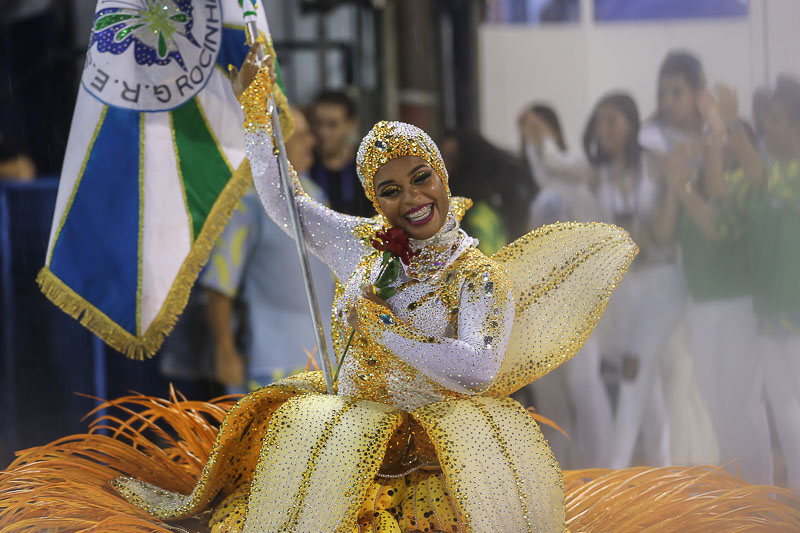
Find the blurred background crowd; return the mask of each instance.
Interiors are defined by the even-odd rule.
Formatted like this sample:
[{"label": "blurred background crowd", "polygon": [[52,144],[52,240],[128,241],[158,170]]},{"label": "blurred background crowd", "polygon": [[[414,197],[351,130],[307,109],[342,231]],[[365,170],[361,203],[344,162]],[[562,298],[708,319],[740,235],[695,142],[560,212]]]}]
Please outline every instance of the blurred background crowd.
[{"label": "blurred background crowd", "polygon": [[[531,230],[554,221],[603,221],[628,229],[642,250],[579,356],[515,395],[565,430],[544,429],[563,468],[719,464],[751,481],[800,487],[800,61],[793,49],[800,27],[800,2],[787,0],[276,0],[265,3],[297,129],[286,150],[309,192],[345,214],[373,215],[356,179],[355,150],[362,134],[378,119],[404,119],[430,132],[443,151],[453,193],[475,201],[462,224],[489,255]],[[192,400],[245,391],[307,367],[313,338],[292,243],[269,221],[252,192],[245,197],[224,231],[176,329],[153,361],[133,362],[112,351],[45,300],[33,280],[44,259],[58,178],[95,3],[91,0],[4,0],[0,13],[0,317],[4,406],[0,423],[0,467],[10,462],[12,451],[79,430],[78,419],[94,405],[92,397],[114,397],[132,391],[166,396],[171,385]],[[330,307],[334,280],[320,263],[312,265],[323,308]]]}]

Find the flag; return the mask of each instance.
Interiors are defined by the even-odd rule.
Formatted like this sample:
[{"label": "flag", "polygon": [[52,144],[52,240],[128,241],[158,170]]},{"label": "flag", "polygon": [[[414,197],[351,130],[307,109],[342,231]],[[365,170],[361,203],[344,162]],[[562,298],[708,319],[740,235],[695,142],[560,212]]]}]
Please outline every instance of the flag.
[{"label": "flag", "polygon": [[259,30],[268,35],[265,13],[251,0],[216,0],[98,0],[63,166],[45,265],[36,279],[46,297],[114,348],[132,358],[141,359],[154,355],[184,308],[193,285],[228,217],[251,183],[242,130],[243,115],[228,83],[228,64],[239,66],[248,52],[243,16],[257,20]]}]

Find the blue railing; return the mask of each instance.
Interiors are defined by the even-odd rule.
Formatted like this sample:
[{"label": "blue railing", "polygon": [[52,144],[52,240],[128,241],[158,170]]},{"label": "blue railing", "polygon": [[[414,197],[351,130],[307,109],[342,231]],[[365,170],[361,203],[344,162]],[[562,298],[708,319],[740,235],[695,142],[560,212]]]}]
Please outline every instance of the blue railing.
[{"label": "blue railing", "polygon": [[[159,371],[161,356],[144,362],[130,360],[108,347],[75,320],[65,314],[42,295],[35,281],[36,275],[44,264],[59,182],[56,177],[44,177],[30,183],[0,182],[0,355],[2,359],[0,383],[4,389],[0,396],[5,403],[0,411],[0,470],[12,460],[12,451],[45,443],[65,435],[87,430],[82,418],[97,402],[89,397],[112,399],[134,391],[149,395],[168,396],[170,380],[191,399],[202,400],[222,392],[209,381],[192,381],[164,378]],[[202,349],[191,343],[185,343],[191,352]],[[183,335],[196,339],[197,333],[185,330]]]},{"label": "blue railing", "polygon": [[44,177],[29,183],[0,181],[0,348],[2,352],[4,420],[0,421],[2,446],[0,450],[0,469],[9,462],[11,451],[50,440],[67,433],[86,429],[79,420],[94,404],[93,400],[73,394],[81,393],[103,398],[107,396],[105,360],[105,347],[101,341],[50,303],[40,292],[35,280],[38,270],[43,267],[59,181],[54,177]]}]

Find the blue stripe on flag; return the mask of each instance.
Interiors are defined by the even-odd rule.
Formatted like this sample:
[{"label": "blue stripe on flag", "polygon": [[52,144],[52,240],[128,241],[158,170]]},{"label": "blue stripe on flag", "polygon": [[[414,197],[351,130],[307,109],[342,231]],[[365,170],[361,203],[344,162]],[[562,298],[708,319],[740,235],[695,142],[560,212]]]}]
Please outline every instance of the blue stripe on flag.
[{"label": "blue stripe on flag", "polygon": [[140,113],[109,106],[69,212],[54,248],[50,269],[60,280],[119,325],[135,336],[138,284],[138,263],[140,200],[139,195],[140,137]]},{"label": "blue stripe on flag", "polygon": [[227,73],[229,64],[239,68],[243,62],[250,48],[246,43],[246,33],[242,30],[223,26],[222,31],[221,46],[217,56],[217,64],[221,66],[223,71]]}]

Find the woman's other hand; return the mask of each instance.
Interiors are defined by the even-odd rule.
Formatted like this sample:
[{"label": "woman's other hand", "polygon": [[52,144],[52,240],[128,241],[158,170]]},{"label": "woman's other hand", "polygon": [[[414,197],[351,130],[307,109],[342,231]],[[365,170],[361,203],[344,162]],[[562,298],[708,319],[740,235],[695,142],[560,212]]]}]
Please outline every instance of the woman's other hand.
[{"label": "woman's other hand", "polygon": [[536,114],[531,110],[525,110],[519,115],[518,122],[519,131],[525,142],[539,149],[544,141],[545,130],[545,126]]},{"label": "woman's other hand", "polygon": [[356,305],[356,304],[351,306],[348,313],[347,321],[351,328],[357,332],[360,332],[360,327]]},{"label": "woman's other hand", "polygon": [[[361,285],[362,297],[375,303],[389,310],[388,304],[382,299],[375,294],[374,286],[368,283]],[[348,323],[355,331],[360,332],[360,327],[357,310],[358,301],[349,309],[347,320]]]},{"label": "woman's other hand", "polygon": [[258,51],[261,44],[257,42],[251,46],[251,47],[240,69],[230,65],[229,68],[229,77],[233,91],[238,100],[241,95],[253,81],[261,66],[268,65],[270,72],[270,76],[273,82],[277,81],[277,76],[275,72],[275,62],[273,56],[267,56],[261,61],[257,60]]},{"label": "woman's other hand", "polygon": [[709,127],[713,135],[720,137],[724,135],[726,127],[719,103],[712,93],[708,89],[704,89],[698,94],[697,101],[697,106],[705,122]]},{"label": "woman's other hand", "polygon": [[379,305],[389,309],[388,305],[385,300],[377,296],[374,286],[368,283],[361,285],[362,295],[363,297]]},{"label": "woman's other hand", "polygon": [[691,167],[691,162],[693,158],[693,147],[688,144],[682,144],[675,147],[666,157],[666,176],[669,189],[676,193],[686,192],[690,186],[692,176]]},{"label": "woman's other hand", "polygon": [[720,114],[726,125],[731,126],[739,121],[739,104],[737,94],[733,88],[723,83],[719,83],[715,85],[716,97]]}]

